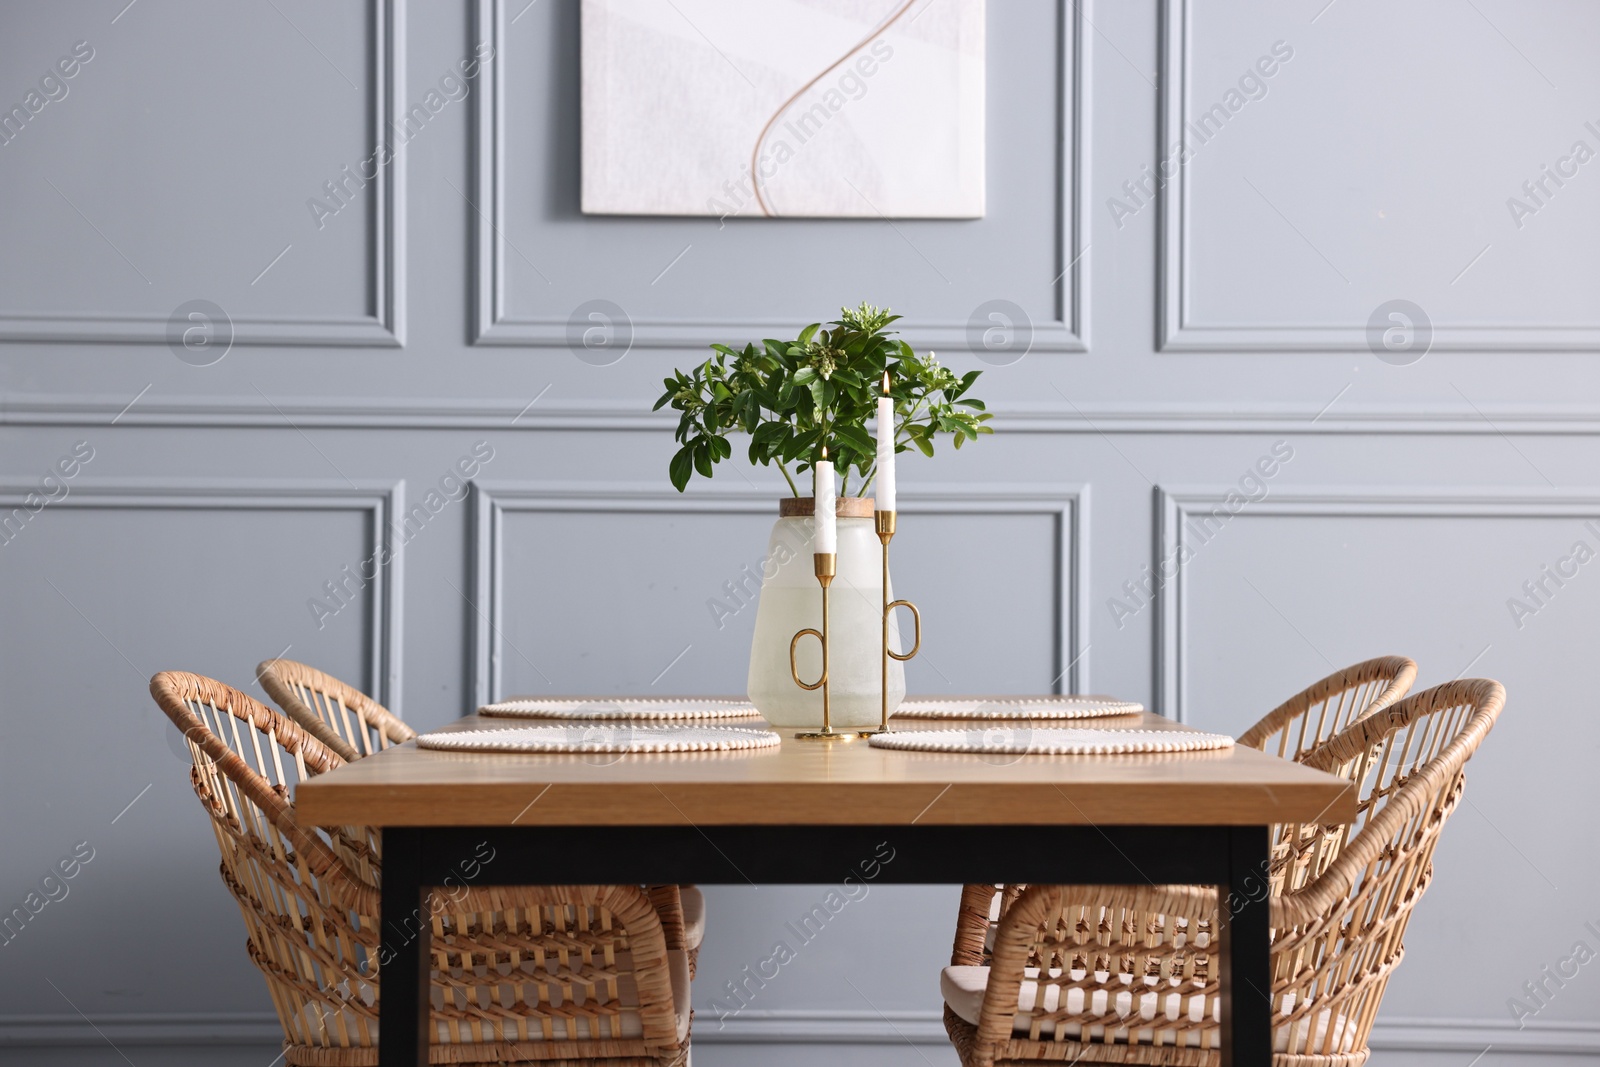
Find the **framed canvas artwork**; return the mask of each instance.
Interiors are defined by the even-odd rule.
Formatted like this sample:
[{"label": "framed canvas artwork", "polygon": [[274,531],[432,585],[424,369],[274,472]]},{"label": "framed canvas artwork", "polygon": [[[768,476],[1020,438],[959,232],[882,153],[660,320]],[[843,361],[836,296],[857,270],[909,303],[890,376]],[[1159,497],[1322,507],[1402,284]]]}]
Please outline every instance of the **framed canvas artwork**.
[{"label": "framed canvas artwork", "polygon": [[751,217],[977,218],[985,209],[985,0],[583,0],[582,11],[582,209],[586,214]]}]

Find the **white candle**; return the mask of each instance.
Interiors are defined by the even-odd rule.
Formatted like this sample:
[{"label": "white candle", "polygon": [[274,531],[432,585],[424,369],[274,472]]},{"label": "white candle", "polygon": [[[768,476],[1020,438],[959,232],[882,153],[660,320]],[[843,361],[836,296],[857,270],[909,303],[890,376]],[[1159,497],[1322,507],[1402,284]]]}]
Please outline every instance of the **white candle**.
[{"label": "white candle", "polygon": [[815,497],[814,508],[815,552],[823,554],[836,554],[837,548],[835,470],[824,446],[816,468]]},{"label": "white candle", "polygon": [[884,375],[883,387],[884,395],[877,401],[876,456],[876,509],[882,511],[896,511],[895,430],[893,400],[887,395],[889,388],[888,371]]}]

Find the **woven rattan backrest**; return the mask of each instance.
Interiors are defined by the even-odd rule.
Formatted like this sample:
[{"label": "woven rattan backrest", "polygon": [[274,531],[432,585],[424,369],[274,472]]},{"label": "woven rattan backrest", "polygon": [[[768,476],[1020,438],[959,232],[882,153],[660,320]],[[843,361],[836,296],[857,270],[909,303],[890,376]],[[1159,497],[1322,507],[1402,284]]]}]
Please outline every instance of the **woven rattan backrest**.
[{"label": "woven rattan backrest", "polygon": [[[1409,914],[1431,881],[1433,851],[1445,822],[1462,794],[1465,764],[1486,736],[1503,706],[1503,687],[1487,679],[1452,682],[1410,697],[1348,726],[1309,758],[1311,765],[1348,775],[1360,791],[1359,817],[1345,845],[1312,880],[1269,900],[1273,926],[1273,1016],[1289,1057],[1349,1055],[1364,1049],[1388,978],[1403,955],[1402,940]],[[1158,1025],[1131,1028],[1120,1040],[1192,1047],[1200,1057],[1218,1029],[1220,983],[1210,969],[1210,933],[1218,928],[1216,891],[1199,886],[1034,886],[1023,892],[1002,918],[995,939],[989,983],[977,1032],[977,1048],[994,1055],[1002,1042],[1011,1042],[1000,1059],[1061,1059],[1018,1046],[1012,1031],[1018,994],[1027,967],[1042,967],[1031,1041],[1060,1025],[1124,1029],[1141,996],[1153,997]],[[1108,983],[1134,997],[1131,1005],[1092,996]],[[1180,1055],[1163,1063],[1203,1062]],[[1117,975],[1130,975],[1131,986],[1118,985]]]},{"label": "woven rattan backrest", "polygon": [[248,932],[250,956],[265,975],[282,1024],[293,1045],[368,1045],[375,1035],[378,896],[373,886],[346,865],[333,841],[295,821],[290,796],[296,782],[337,765],[338,758],[285,717],[218,681],[191,674],[165,671],[151,679],[152,696],[185,737],[193,760],[190,780],[210,816],[222,857],[221,876],[240,906]]},{"label": "woven rattan backrest", "polygon": [[257,669],[258,680],[275,702],[297,723],[346,760],[353,760],[415,737],[415,732],[400,719],[366,694],[334,677],[300,662],[283,659],[271,659],[262,662]]},{"label": "woven rattan backrest", "polygon": [[[1389,707],[1406,695],[1416,675],[1416,662],[1403,656],[1373,658],[1325,677],[1284,702],[1240,736],[1239,743],[1299,762],[1309,761],[1323,744],[1356,722]],[[1324,870],[1347,840],[1347,828],[1307,824],[1280,824],[1273,828],[1271,871],[1272,892],[1277,893],[1302,886]],[[1331,768],[1352,773],[1358,768]]]},{"label": "woven rattan backrest", "polygon": [[1354,823],[1324,830],[1339,841],[1340,848],[1323,858],[1307,878],[1298,879],[1291,892],[1324,875],[1347,844],[1364,833],[1369,823],[1388,807],[1389,802],[1426,768],[1437,765],[1452,745],[1472,739],[1474,749],[1481,736],[1468,728],[1475,724],[1485,734],[1503,704],[1503,688],[1489,680],[1463,680],[1442,685],[1412,696],[1356,722],[1323,744],[1305,758],[1306,766],[1345,777],[1357,785],[1359,813]]},{"label": "woven rattan backrest", "polygon": [[1327,676],[1293,696],[1267,714],[1238,738],[1238,743],[1294,761],[1301,761],[1305,755],[1358,719],[1389,706],[1405,696],[1416,676],[1417,664],[1407,657],[1387,656],[1364,661]]},{"label": "woven rattan backrest", "polygon": [[[1364,1048],[1389,976],[1403,955],[1403,936],[1412,910],[1432,880],[1432,857],[1443,826],[1459,802],[1465,782],[1464,767],[1492,727],[1504,705],[1504,687],[1489,679],[1453,681],[1414,695],[1347,728],[1307,762],[1327,771],[1344,767],[1360,789],[1360,814],[1342,851],[1314,881],[1273,900],[1275,990],[1303,1006],[1315,1003],[1335,1011],[1354,1025],[1359,1046]],[[1298,1050],[1310,1054],[1325,1050],[1308,1047]]]}]

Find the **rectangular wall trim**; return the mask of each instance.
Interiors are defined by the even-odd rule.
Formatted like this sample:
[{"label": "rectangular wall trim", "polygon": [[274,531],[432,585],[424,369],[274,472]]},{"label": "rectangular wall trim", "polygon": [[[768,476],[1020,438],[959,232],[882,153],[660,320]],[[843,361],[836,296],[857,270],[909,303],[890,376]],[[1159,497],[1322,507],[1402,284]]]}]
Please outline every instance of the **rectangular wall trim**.
[{"label": "rectangular wall trim", "polygon": [[[1283,516],[1396,518],[1401,517],[1494,518],[1600,518],[1600,494],[1590,491],[1455,488],[1431,486],[1368,488],[1355,487],[1285,488],[1230,512],[1229,522],[1250,517]],[[1238,490],[1235,486],[1155,486],[1154,491],[1155,524],[1154,555],[1156,621],[1153,689],[1158,711],[1180,722],[1187,722],[1187,623],[1186,554],[1197,550],[1191,538],[1191,520],[1198,512],[1228,511],[1225,501]]]},{"label": "rectangular wall trim", "polygon": [[[503,587],[503,516],[509,512],[650,513],[673,514],[745,514],[774,517],[776,493],[751,488],[683,494],[654,484],[622,484],[597,486],[592,483],[473,482],[473,530],[469,540],[471,586],[474,599],[473,639],[465,688],[478,706],[506,696],[501,690]],[[1088,560],[1088,486],[1079,484],[1014,486],[985,484],[926,487],[900,495],[902,514],[954,514],[1001,513],[1049,515],[1056,520],[1055,597],[1055,692],[1084,692],[1089,685],[1087,572]]]},{"label": "rectangular wall trim", "polygon": [[[1170,179],[1160,184],[1158,206],[1157,348],[1162,351],[1181,352],[1279,351],[1284,352],[1368,352],[1366,323],[1196,323],[1191,316],[1188,281],[1193,255],[1188,219],[1193,206],[1187,164],[1180,164]],[[1172,144],[1187,138],[1191,99],[1193,0],[1163,0],[1159,66],[1162,90],[1158,98],[1158,164],[1169,157]],[[1578,352],[1600,351],[1600,326],[1552,323],[1517,326],[1497,326],[1434,322],[1431,351]]]},{"label": "rectangular wall trim", "polygon": [[[400,0],[368,0],[371,21],[369,35],[373,77],[367,114],[370,146],[389,145],[393,159],[379,168],[371,183],[375,221],[369,261],[371,304],[367,314],[348,317],[263,316],[230,318],[233,345],[400,347],[405,339],[405,150],[393,135],[403,97],[405,60],[404,5]],[[63,342],[105,344],[169,344],[169,313],[110,315],[92,312],[33,313],[0,310],[0,342]]]},{"label": "rectangular wall trim", "polygon": [[[667,432],[677,425],[671,412],[650,412],[647,397],[633,404],[618,400],[545,398],[529,409],[526,399],[419,399],[364,396],[303,396],[264,400],[254,396],[143,396],[130,408],[131,389],[126,396],[0,393],[0,425],[146,426],[159,427],[284,427],[286,417],[296,426],[347,429],[488,429],[517,432],[557,430]],[[1600,411],[1563,408],[1332,408],[1250,405],[1180,405],[1112,406],[1087,402],[1071,405],[991,402],[996,428],[1006,433],[1119,434],[1224,434],[1538,436],[1600,436]]]},{"label": "rectangular wall trim", "polygon": [[[369,648],[368,673],[376,700],[398,713],[401,701],[401,644],[403,617],[402,540],[398,533],[404,507],[404,482],[348,482],[325,480],[102,479],[74,478],[67,496],[40,509],[41,519],[54,510],[106,509],[247,511],[252,510],[353,510],[367,515],[369,543],[362,549],[370,559],[386,554],[388,561],[377,563],[364,625]],[[0,481],[0,516],[30,506],[24,502],[37,491],[37,482]],[[262,650],[263,658],[277,650]]]},{"label": "rectangular wall trim", "polygon": [[[475,177],[472,336],[474,344],[561,348],[569,344],[569,322],[563,318],[512,318],[505,297],[505,85],[506,0],[476,0],[474,37],[494,45],[495,61],[486,68],[487,85],[473,96]],[[1084,245],[1087,159],[1087,55],[1084,48],[1085,0],[1058,0],[1059,50],[1055,104],[1060,124],[1056,157],[1056,277],[1047,284],[1055,293],[1057,319],[1032,325],[1032,352],[1087,352],[1088,338],[1088,276]],[[802,318],[780,323],[718,318],[701,320],[661,318],[630,321],[631,343],[639,347],[703,349],[717,337],[761,331],[795,334],[811,320]],[[906,326],[904,338],[917,347],[967,348],[969,323],[949,321]]]}]

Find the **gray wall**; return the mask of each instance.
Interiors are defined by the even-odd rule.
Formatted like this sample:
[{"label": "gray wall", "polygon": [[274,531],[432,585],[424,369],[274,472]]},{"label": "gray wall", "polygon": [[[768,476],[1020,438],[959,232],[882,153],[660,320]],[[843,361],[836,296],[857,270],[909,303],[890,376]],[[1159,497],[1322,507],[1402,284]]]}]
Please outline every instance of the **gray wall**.
[{"label": "gray wall", "polygon": [[[906,464],[896,583],[924,606],[930,640],[909,671],[913,691],[1040,691],[1053,683],[1130,697],[1204,727],[1234,731],[1310,680],[1367,655],[1410,653],[1428,685],[1468,672],[1503,679],[1512,697],[1445,840],[1376,1036],[1380,1065],[1504,1064],[1600,1054],[1600,976],[1585,968],[1522,1030],[1505,1003],[1598,925],[1592,692],[1600,564],[1586,565],[1517,619],[1506,602],[1583,541],[1600,548],[1596,284],[1600,161],[1531,199],[1520,189],[1583,142],[1600,150],[1593,5],[1350,1],[989,4],[989,216],[971,222],[587,219],[578,214],[577,4],[372,3],[6,2],[0,5],[0,102],[8,109],[81,40],[95,53],[0,152],[0,499],[15,508],[80,440],[94,457],[0,548],[0,602],[10,606],[0,651],[0,904],[11,908],[79,841],[95,849],[69,890],[0,951],[0,1044],[40,1043],[32,1063],[267,1063],[274,1026],[171,731],[144,692],[154,670],[188,668],[250,687],[254,663],[281,650],[366,685],[420,727],[445,723],[496,691],[677,692],[742,689],[753,611],[717,628],[705,602],[761,551],[780,483],[771,473],[728,469],[682,498],[666,487],[671,422],[648,412],[660,378],[713,340],[744,341],[866,298],[906,313],[912,335],[967,369],[966,321],[987,300],[1011,300],[1031,320],[1032,351],[982,378],[1001,432],[978,447]],[[711,930],[699,972],[699,1061],[953,1063],[937,1021],[937,969],[947,956],[956,891],[882,888],[845,911],[742,1013],[719,1029],[712,1000],[822,889],[711,889]],[[498,49],[467,99],[447,98],[383,173],[319,228],[306,201],[372,152],[376,126],[420,103],[481,39]],[[1280,40],[1294,52],[1157,193],[1123,192]],[[567,348],[567,316],[590,299],[614,300],[631,318],[631,351],[601,367]],[[1426,309],[1433,349],[1405,366],[1375,357],[1364,324],[1392,298]],[[192,299],[224,308],[235,342],[220,363],[175,358],[167,319]],[[409,537],[391,525],[480,440],[495,449],[470,499],[449,502]],[[1279,441],[1293,457],[1208,541],[1183,522],[1227,493]],[[405,542],[397,563],[319,627],[307,603],[387,539]],[[1183,541],[1194,558],[1148,605],[1122,591]],[[499,555],[474,531],[500,515]],[[706,78],[733,77],[708,51]]]}]

